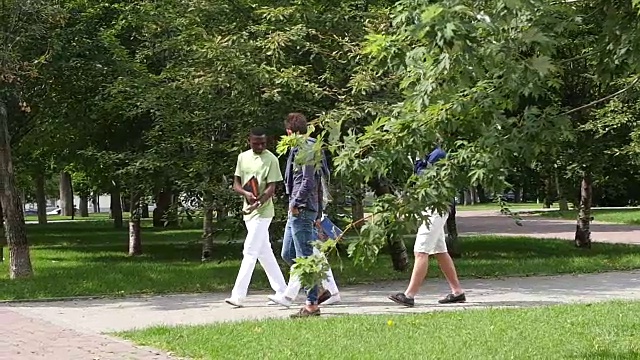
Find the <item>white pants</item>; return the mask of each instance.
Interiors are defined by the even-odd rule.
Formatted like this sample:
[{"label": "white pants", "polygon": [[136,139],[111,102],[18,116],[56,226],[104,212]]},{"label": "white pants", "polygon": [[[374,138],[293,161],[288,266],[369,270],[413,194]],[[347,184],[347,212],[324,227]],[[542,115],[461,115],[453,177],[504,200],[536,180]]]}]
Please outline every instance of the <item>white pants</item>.
[{"label": "white pants", "polygon": [[[290,278],[289,283],[284,294],[288,298],[295,299],[299,293],[302,285],[298,277],[292,275]],[[329,290],[332,295],[338,294],[339,290],[337,284],[335,281],[331,268],[326,272],[327,278],[322,281],[323,287],[328,290]],[[320,251],[314,247],[314,254],[320,254]]]},{"label": "white pants", "polygon": [[247,228],[247,236],[244,243],[243,257],[234,287],[232,291],[232,297],[238,299],[242,299],[246,297],[250,281],[257,261],[259,261],[267,276],[271,287],[278,294],[282,294],[286,290],[287,286],[283,275],[271,247],[269,239],[269,227],[272,219],[258,217],[244,222]]},{"label": "white pants", "polygon": [[414,253],[425,253],[430,255],[442,253],[446,253],[447,251],[445,232],[445,227],[448,217],[448,213],[441,215],[436,211],[429,210],[423,215],[428,215],[430,223],[427,227],[427,222],[423,222],[419,228],[416,236],[416,240],[414,246]]}]

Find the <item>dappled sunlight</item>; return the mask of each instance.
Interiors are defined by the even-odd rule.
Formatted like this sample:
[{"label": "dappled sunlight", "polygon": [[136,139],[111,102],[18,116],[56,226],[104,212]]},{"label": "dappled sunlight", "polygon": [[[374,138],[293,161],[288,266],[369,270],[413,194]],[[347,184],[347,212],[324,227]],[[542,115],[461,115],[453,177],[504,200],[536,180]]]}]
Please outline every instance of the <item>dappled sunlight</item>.
[{"label": "dappled sunlight", "polygon": [[[0,266],[0,298],[8,299],[100,295],[118,296],[136,294],[215,291],[228,291],[233,285],[242,256],[242,241],[214,241],[212,261],[201,263],[201,229],[144,229],[142,243],[143,255],[134,257],[127,256],[128,239],[126,231],[114,229],[107,222],[100,225],[84,223],[70,226],[32,226],[28,228],[33,245],[31,251],[35,274],[34,279],[15,281],[7,280],[7,261]],[[461,241],[464,256],[455,260],[461,278],[483,278],[499,276],[515,276],[548,275],[564,273],[582,273],[640,268],[640,252],[635,246],[595,243],[591,250],[576,249],[569,240],[539,239],[523,236],[502,237],[484,235],[480,236],[462,236]],[[375,261],[367,266],[357,265],[344,253],[329,256],[337,281],[341,284],[374,283],[389,280],[407,280],[411,272],[397,272],[392,269],[388,250],[384,247]],[[259,264],[253,277],[252,289],[268,288],[266,277]],[[428,277],[442,277],[436,261],[431,259]],[[406,245],[411,252],[413,239],[407,238]],[[279,254],[281,244],[274,243],[274,253]],[[281,262],[281,268],[287,277],[288,267]]]}]

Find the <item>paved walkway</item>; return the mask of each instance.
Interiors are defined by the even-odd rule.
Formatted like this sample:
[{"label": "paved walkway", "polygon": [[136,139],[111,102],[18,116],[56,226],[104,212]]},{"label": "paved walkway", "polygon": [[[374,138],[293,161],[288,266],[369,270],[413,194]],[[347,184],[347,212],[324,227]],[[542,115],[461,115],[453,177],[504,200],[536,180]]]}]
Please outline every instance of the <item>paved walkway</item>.
[{"label": "paved walkway", "polygon": [[[522,214],[522,226],[518,226],[513,219],[496,211],[458,211],[456,217],[459,234],[469,235],[480,234],[488,234],[504,236],[526,236],[542,238],[557,238],[573,240],[575,236],[576,220],[570,220],[554,219]],[[592,241],[596,242],[640,244],[640,226],[606,223],[595,221],[591,222]]]},{"label": "paved walkway", "polygon": [[[198,324],[268,318],[285,318],[296,309],[287,309],[276,306],[266,306],[266,293],[255,293],[250,295],[244,308],[233,309],[222,301],[227,294],[200,294],[144,297],[121,299],[104,299],[73,301],[11,303],[0,306],[0,359],[107,359],[170,360],[170,356],[147,348],[139,347],[101,334],[107,332],[119,331],[158,325]],[[438,297],[447,292],[446,282],[442,281],[429,281],[423,289],[424,296],[417,299],[417,306],[411,309],[398,306],[386,299],[387,295],[405,288],[407,282],[399,282],[341,288],[343,304],[322,308],[325,316],[334,316],[350,314],[385,314],[392,316],[409,313],[494,307],[519,307],[602,301],[615,299],[640,300],[640,271],[628,272],[615,272],[589,275],[469,280],[464,281],[469,303],[439,306],[436,302]]]},{"label": "paved walkway", "polygon": [[43,320],[48,316],[26,316],[19,311],[6,307],[0,307],[0,359],[5,360],[65,359],[92,360],[170,360],[171,358],[156,350],[148,348],[136,346],[124,341],[94,332],[79,331],[76,326],[62,326]]},{"label": "paved walkway", "polygon": [[[68,301],[9,303],[0,305],[0,359],[21,359],[138,360],[169,360],[175,358],[156,350],[139,346],[108,336],[103,333],[160,325],[199,324],[216,322],[271,318],[285,318],[295,310],[266,305],[266,293],[255,293],[250,296],[244,308],[233,309],[223,302],[227,294],[204,294]],[[601,301],[615,299],[640,300],[640,271],[628,272],[615,272],[589,275],[469,280],[463,281],[468,297],[469,303],[454,305],[436,305],[437,298],[448,291],[444,281],[430,280],[423,289],[424,296],[417,299],[417,306],[411,310],[391,303],[386,297],[389,293],[404,290],[406,282],[384,283],[374,285],[347,287],[341,289],[343,303],[322,309],[325,316],[336,316],[348,314],[387,314],[391,316],[407,313],[494,307],[518,307]],[[459,233],[464,234],[486,234],[574,239],[575,221],[559,220],[538,217],[524,216],[523,226],[517,226],[513,220],[494,211],[461,211],[457,213]],[[593,222],[592,229],[593,241],[640,244],[640,227]]]}]

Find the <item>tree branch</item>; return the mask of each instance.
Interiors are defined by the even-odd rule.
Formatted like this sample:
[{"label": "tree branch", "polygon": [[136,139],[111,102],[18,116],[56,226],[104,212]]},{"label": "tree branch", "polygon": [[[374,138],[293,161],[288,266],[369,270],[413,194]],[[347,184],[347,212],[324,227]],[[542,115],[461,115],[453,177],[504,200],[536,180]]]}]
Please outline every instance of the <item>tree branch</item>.
[{"label": "tree branch", "polygon": [[563,116],[571,114],[591,107],[598,104],[609,100],[627,91],[637,84],[640,79],[640,75],[637,75],[630,85],[618,91],[603,98],[594,101],[576,108],[567,111],[561,114]]},{"label": "tree branch", "polygon": [[597,54],[603,51],[601,50],[596,50],[598,51],[593,51],[567,59],[562,59],[564,60],[559,61],[560,64],[578,60],[589,57],[589,56]]}]

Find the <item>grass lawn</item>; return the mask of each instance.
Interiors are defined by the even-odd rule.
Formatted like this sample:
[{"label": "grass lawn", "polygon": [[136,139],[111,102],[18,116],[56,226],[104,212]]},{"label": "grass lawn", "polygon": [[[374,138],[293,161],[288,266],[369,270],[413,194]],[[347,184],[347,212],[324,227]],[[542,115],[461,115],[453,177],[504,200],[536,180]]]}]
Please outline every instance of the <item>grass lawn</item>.
[{"label": "grass lawn", "polygon": [[[640,225],[640,209],[634,208],[628,209],[596,209],[592,211],[592,215],[595,221],[626,224],[633,225]],[[578,214],[576,210],[572,210],[568,211],[553,211],[534,213],[534,214],[545,217],[568,219],[569,220],[575,220]]]},{"label": "grass lawn", "polygon": [[[8,260],[0,265],[0,299],[18,299],[97,295],[119,296],[133,294],[228,291],[232,288],[241,258],[242,243],[221,241],[215,244],[214,261],[204,264],[200,262],[200,229],[157,230],[147,227],[143,228],[143,256],[132,258],[127,256],[128,236],[126,229],[115,230],[109,221],[71,222],[27,226],[32,249],[31,254],[36,277],[17,281],[8,279]],[[460,277],[480,277],[546,275],[565,273],[585,273],[612,270],[640,269],[640,252],[636,246],[594,243],[591,250],[575,249],[569,241],[510,237],[474,236],[463,238],[463,258],[456,261]],[[408,280],[410,273],[393,272],[389,255],[383,251],[375,264],[367,268],[356,266],[345,256],[331,260],[336,277],[341,285],[399,279]],[[263,272],[259,269],[254,275],[252,289],[267,289],[268,283]],[[440,271],[431,271],[429,276],[440,276]],[[407,247],[411,250],[412,244],[407,240]],[[279,243],[275,250],[279,257]],[[433,262],[432,270],[438,266]]]},{"label": "grass lawn", "polygon": [[[89,213],[89,217],[85,217],[75,216],[74,220],[80,220],[84,221],[91,220],[109,220],[109,213]],[[72,220],[72,216],[51,215],[47,215],[47,220],[51,222],[51,221]],[[25,215],[25,221],[38,221],[37,215]],[[123,219],[127,219],[129,215],[128,213],[123,213]]]},{"label": "grass lawn", "polygon": [[394,315],[348,316],[298,320],[270,320],[185,327],[157,327],[117,334],[141,344],[153,346],[196,359],[456,359],[640,359],[640,315],[640,302],[612,302],[589,305],[569,305],[520,309],[489,309],[407,315]]}]

